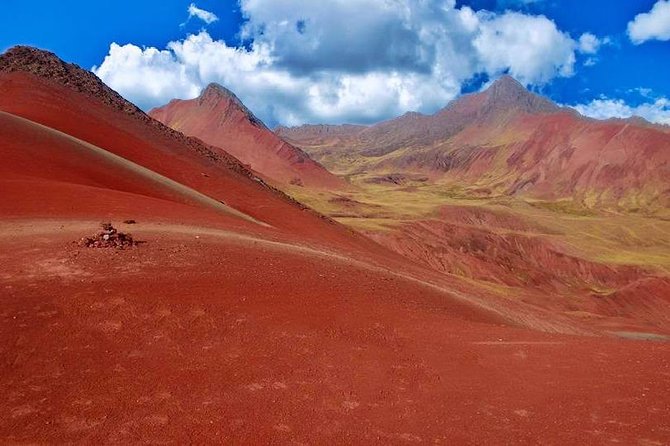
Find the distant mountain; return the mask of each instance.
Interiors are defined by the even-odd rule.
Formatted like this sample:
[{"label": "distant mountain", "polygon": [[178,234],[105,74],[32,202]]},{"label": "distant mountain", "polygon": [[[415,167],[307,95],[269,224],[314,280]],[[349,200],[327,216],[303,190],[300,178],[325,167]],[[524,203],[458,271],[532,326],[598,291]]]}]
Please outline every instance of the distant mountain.
[{"label": "distant mountain", "polygon": [[635,119],[599,121],[583,117],[572,109],[560,107],[547,99],[530,92],[511,77],[505,75],[483,92],[462,96],[433,115],[412,113],[368,127],[352,126],[309,126],[277,129],[277,133],[284,139],[305,150],[328,167],[340,158],[346,158],[348,165],[354,158],[356,168],[350,172],[419,172],[476,189],[478,193],[518,195],[552,200],[569,198],[578,200],[589,206],[622,206],[628,209],[669,207],[670,203],[670,135],[667,130]]},{"label": "distant mountain", "polygon": [[361,151],[364,155],[377,156],[387,154],[401,148],[414,147],[423,147],[452,136],[474,122],[481,123],[490,122],[517,113],[551,113],[560,111],[560,107],[548,100],[530,92],[510,76],[503,76],[484,92],[465,96],[452,102],[446,107],[433,115],[425,115],[415,112],[409,112],[399,117],[371,126],[354,126],[350,125],[336,126],[320,125],[291,128],[279,127],[277,133],[288,140],[293,140],[299,145],[304,144],[314,137],[313,133],[318,128],[323,137],[314,139],[317,144],[321,144],[331,135],[351,143],[354,135],[358,146],[364,146]]},{"label": "distant mountain", "polygon": [[191,100],[173,100],[168,104],[150,111],[149,115],[161,122],[187,135],[196,137],[231,154],[256,171],[279,183],[318,187],[337,188],[344,185],[343,181],[330,173],[301,150],[284,141],[270,130],[229,90],[217,84],[211,84],[204,89],[199,97]]}]

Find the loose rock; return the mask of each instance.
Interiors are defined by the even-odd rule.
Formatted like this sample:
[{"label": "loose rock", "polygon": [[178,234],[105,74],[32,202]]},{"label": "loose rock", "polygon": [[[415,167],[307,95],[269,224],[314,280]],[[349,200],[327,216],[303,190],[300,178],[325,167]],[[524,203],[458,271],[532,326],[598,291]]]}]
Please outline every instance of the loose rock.
[{"label": "loose rock", "polygon": [[130,234],[120,232],[110,223],[106,222],[101,224],[102,230],[96,235],[82,239],[82,243],[85,247],[92,248],[105,248],[124,249],[133,247],[137,245],[137,243]]}]

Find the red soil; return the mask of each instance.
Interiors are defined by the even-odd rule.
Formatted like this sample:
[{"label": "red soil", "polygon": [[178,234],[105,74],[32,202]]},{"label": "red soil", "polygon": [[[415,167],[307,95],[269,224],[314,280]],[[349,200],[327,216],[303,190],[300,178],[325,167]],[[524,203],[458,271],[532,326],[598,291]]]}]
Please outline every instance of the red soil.
[{"label": "red soil", "polygon": [[[416,442],[474,444],[537,443],[669,443],[670,344],[541,333],[524,327],[575,333],[586,329],[551,313],[516,302],[500,302],[464,284],[410,262],[303,207],[259,181],[232,157],[165,129],[69,66],[69,82],[44,76],[56,70],[0,72],[0,124],[0,300],[0,392],[0,442],[6,444],[252,443],[381,444]],[[94,232],[103,218],[146,243],[128,250],[87,249],[76,242]],[[131,228],[118,222],[135,218]]]},{"label": "red soil", "polygon": [[196,137],[233,155],[256,171],[280,183],[287,184],[297,184],[314,188],[340,188],[345,185],[343,181],[326,170],[301,150],[285,142],[270,130],[247,109],[232,92],[216,84],[211,84],[202,93],[200,97],[190,100],[174,100],[164,106],[150,111],[149,115],[161,122],[187,135]]},{"label": "red soil", "polygon": [[252,242],[206,232],[201,228],[134,225],[133,232],[147,243],[140,248],[111,254],[74,246],[70,241],[96,223],[77,225],[55,222],[49,226],[14,225],[14,232],[3,228],[2,283],[4,295],[0,329],[2,411],[0,437],[4,443],[92,443],[123,444],[143,442],[196,443],[227,443],[400,444],[417,442],[455,444],[663,444],[670,441],[668,387],[670,380],[670,344],[551,335],[507,327],[433,289],[350,262],[260,241]]},{"label": "red soil", "polygon": [[469,207],[444,206],[439,218],[408,223],[393,231],[369,232],[368,236],[403,256],[443,273],[466,277],[480,282],[502,287],[505,293],[517,300],[548,310],[551,315],[564,314],[579,320],[588,320],[591,326],[610,331],[638,330],[670,334],[670,280],[655,273],[638,267],[606,265],[590,261],[568,254],[566,249],[552,240],[550,232],[538,225],[534,225],[510,214]]}]

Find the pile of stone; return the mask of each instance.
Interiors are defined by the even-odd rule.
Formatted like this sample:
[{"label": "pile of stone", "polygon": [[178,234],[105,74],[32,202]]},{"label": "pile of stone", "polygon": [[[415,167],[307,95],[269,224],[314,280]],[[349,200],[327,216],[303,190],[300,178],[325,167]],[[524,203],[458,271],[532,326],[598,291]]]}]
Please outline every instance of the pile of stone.
[{"label": "pile of stone", "polygon": [[107,248],[124,249],[136,246],[137,243],[130,234],[120,232],[109,223],[101,223],[102,230],[98,234],[83,239],[82,243],[85,247],[92,248]]}]

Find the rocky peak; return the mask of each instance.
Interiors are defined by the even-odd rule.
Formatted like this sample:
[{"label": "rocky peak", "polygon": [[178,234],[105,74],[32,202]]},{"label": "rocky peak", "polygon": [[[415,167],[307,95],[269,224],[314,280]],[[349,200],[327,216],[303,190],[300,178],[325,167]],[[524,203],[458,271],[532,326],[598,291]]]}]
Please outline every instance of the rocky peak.
[{"label": "rocky peak", "polygon": [[9,49],[0,56],[0,72],[7,72],[24,71],[28,72],[41,73],[45,75],[54,75],[68,70],[68,64],[64,63],[53,53],[35,48],[26,46],[16,46]]},{"label": "rocky peak", "polygon": [[124,99],[116,92],[103,83],[96,75],[74,64],[64,62],[53,53],[43,50],[26,46],[17,46],[8,50],[0,56],[0,73],[22,72],[29,73],[44,79],[64,85],[74,90],[94,97],[106,104],[130,114],[139,115],[144,115],[137,107]]},{"label": "rocky peak", "polygon": [[528,90],[518,81],[510,75],[504,75],[497,80],[488,88],[490,94],[499,96],[503,97],[508,96],[520,96],[525,94],[529,94]]},{"label": "rocky peak", "polygon": [[414,111],[408,111],[401,116],[401,118],[410,119],[415,119],[413,120],[424,118],[425,116],[424,114]]},{"label": "rocky peak", "polygon": [[528,90],[514,78],[508,75],[504,75],[490,86],[484,93],[486,96],[486,108],[496,111],[503,111],[513,109],[528,113],[545,113],[554,112],[560,109],[557,105],[547,99],[533,93]]},{"label": "rocky peak", "polygon": [[254,115],[232,91],[221,85],[216,83],[210,83],[201,93],[198,99],[198,105],[205,106],[216,107],[221,106],[225,107],[228,111],[236,111],[244,114],[251,123],[260,127],[266,128],[263,122]]},{"label": "rocky peak", "polygon": [[215,83],[211,83],[204,89],[203,89],[199,97],[201,102],[211,101],[232,100],[236,102],[241,103],[241,102],[233,92],[219,84]]}]

